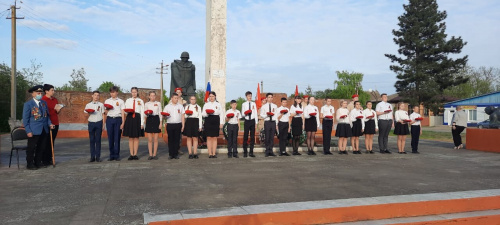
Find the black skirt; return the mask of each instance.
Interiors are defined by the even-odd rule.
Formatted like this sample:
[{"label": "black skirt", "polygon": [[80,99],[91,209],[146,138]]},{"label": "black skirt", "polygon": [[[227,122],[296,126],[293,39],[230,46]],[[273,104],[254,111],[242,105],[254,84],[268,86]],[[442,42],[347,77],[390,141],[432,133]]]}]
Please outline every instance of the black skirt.
[{"label": "black skirt", "polygon": [[352,132],[350,124],[346,123],[338,123],[335,135],[337,137],[346,137],[344,138],[350,137],[352,136]]},{"label": "black skirt", "polygon": [[126,117],[126,118],[123,130],[123,136],[126,136],[132,138],[144,137],[144,131],[141,127],[141,116],[139,113],[135,113],[135,117],[134,118],[132,113],[128,113]]},{"label": "black skirt", "polygon": [[310,117],[309,119],[305,119],[305,131],[308,132],[316,132],[317,130],[317,124],[316,117]]},{"label": "black skirt", "polygon": [[204,130],[207,137],[219,137],[220,125],[220,119],[219,115],[209,115],[209,116],[205,118]]},{"label": "black skirt", "polygon": [[362,123],[361,119],[358,119],[351,123],[353,124],[352,129],[352,136],[357,137],[361,136],[363,135],[362,128]]},{"label": "black skirt", "polygon": [[298,136],[302,135],[302,128],[303,124],[302,119],[301,117],[295,117],[292,119],[291,128],[293,137],[294,136]]},{"label": "black skirt", "polygon": [[364,134],[376,134],[375,120],[369,120],[365,122],[365,125]]},{"label": "black skirt", "polygon": [[145,132],[148,133],[160,133],[161,131],[161,129],[159,129],[160,121],[159,116],[157,115],[151,115],[147,117],[146,122]]},{"label": "black skirt", "polygon": [[403,124],[399,122],[397,122],[395,126],[394,133],[394,134],[399,135],[408,135],[409,133],[409,128],[407,123]]},{"label": "black skirt", "polygon": [[188,137],[198,137],[199,131],[199,118],[187,118],[185,124],[183,134]]}]

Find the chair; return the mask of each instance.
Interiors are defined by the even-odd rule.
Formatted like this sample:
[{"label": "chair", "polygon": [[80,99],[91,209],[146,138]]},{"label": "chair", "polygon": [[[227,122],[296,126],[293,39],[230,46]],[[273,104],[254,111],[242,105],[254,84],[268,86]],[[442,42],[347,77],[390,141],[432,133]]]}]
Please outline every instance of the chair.
[{"label": "chair", "polygon": [[19,155],[18,151],[21,150],[27,150],[27,142],[26,145],[14,145],[15,143],[15,141],[27,140],[28,138],[26,131],[23,127],[15,127],[11,132],[11,142],[12,146],[11,151],[9,163],[9,167],[10,169],[13,152],[15,149],[17,156],[17,161],[18,169],[20,169],[19,162]]}]

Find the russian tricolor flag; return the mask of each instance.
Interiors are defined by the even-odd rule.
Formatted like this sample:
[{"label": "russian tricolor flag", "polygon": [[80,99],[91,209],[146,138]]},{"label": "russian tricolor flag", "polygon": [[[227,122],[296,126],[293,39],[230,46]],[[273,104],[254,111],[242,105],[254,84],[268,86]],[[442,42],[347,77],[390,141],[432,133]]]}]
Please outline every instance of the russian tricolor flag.
[{"label": "russian tricolor flag", "polygon": [[207,100],[211,91],[211,86],[209,81],[207,84],[206,92],[204,98],[204,102],[207,102]]}]

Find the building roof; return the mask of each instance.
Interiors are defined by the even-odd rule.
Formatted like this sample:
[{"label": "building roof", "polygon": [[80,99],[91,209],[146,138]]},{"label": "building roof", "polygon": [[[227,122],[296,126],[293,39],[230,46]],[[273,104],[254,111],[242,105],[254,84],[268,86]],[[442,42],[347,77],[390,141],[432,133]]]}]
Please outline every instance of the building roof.
[{"label": "building roof", "polygon": [[483,106],[496,105],[500,105],[500,91],[496,91],[498,92],[494,92],[474,97],[455,101],[449,102],[444,105],[446,107],[456,106],[463,105],[470,105]]}]

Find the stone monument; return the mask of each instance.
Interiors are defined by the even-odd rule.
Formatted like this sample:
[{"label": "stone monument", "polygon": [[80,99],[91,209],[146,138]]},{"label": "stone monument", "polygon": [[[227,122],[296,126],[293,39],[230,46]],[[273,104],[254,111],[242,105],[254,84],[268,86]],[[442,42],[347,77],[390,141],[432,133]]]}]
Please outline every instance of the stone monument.
[{"label": "stone monument", "polygon": [[207,0],[206,13],[206,41],[205,86],[207,82],[211,82],[211,90],[216,92],[218,101],[223,105],[225,105],[226,99],[226,44],[227,4],[227,0]]},{"label": "stone monument", "polygon": [[195,66],[189,59],[189,52],[182,52],[181,56],[181,60],[175,60],[171,64],[171,78],[170,93],[169,98],[174,92],[175,88],[180,87],[182,88],[183,95],[182,98],[188,102],[188,96],[195,95],[196,93],[195,70]]},{"label": "stone monument", "polygon": [[485,113],[489,115],[489,119],[490,121],[489,128],[500,128],[500,108],[496,108],[492,106],[489,106],[484,109]]}]

